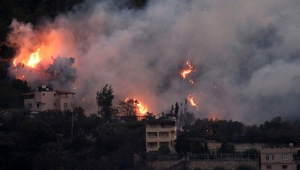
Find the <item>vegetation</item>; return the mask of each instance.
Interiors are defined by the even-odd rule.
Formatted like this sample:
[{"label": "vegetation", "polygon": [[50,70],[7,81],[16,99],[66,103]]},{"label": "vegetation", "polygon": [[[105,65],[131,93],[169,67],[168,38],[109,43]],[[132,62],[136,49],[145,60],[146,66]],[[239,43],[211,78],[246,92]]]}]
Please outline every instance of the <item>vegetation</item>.
[{"label": "vegetation", "polygon": [[52,111],[37,113],[34,118],[30,118],[30,114],[28,110],[1,110],[0,113],[0,169],[100,169],[104,167],[108,169],[127,169],[138,168],[142,162],[135,163],[134,155],[143,158],[145,153],[145,123],[140,121],[125,123],[114,123],[108,124],[101,118],[94,114],[86,117],[82,108],[77,108],[76,112],[77,120],[73,128],[74,137],[71,137],[71,118],[72,114],[68,111],[64,112]]},{"label": "vegetation", "polygon": [[112,102],[114,98],[113,91],[112,87],[110,85],[109,88],[107,83],[102,89],[100,92],[97,92],[97,96],[96,99],[98,107],[98,114],[107,119],[111,119],[114,114],[114,110],[112,106]]},{"label": "vegetation", "polygon": [[163,145],[159,147],[158,152],[164,156],[165,156],[171,153],[170,149],[167,145]]}]

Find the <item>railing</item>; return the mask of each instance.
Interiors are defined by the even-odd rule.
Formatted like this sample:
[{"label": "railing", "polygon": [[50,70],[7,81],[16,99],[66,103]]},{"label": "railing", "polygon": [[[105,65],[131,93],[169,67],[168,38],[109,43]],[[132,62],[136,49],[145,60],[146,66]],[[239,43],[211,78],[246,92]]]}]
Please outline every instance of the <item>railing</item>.
[{"label": "railing", "polygon": [[207,161],[207,160],[214,161],[257,161],[259,157],[258,156],[257,154],[244,154],[240,153],[230,154],[189,154],[188,157],[184,156],[183,157],[178,154],[172,155],[167,155],[163,156],[156,152],[152,152],[154,153],[148,153],[147,156],[147,160],[153,161],[155,160],[164,161],[169,160],[167,161],[176,160],[195,161],[202,161],[200,160]]},{"label": "railing", "polygon": [[250,154],[237,153],[233,154],[189,154],[189,156],[188,156],[190,160],[200,160],[198,159],[207,160],[255,160],[259,157],[255,154]]}]

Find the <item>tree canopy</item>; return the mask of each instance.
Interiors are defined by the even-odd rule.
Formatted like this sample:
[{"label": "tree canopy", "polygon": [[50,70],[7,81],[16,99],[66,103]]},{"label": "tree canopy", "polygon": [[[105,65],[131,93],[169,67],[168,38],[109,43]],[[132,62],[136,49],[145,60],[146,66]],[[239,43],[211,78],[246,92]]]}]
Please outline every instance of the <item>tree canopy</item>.
[{"label": "tree canopy", "polygon": [[98,114],[105,118],[109,119],[113,116],[115,112],[113,107],[112,106],[112,102],[114,98],[113,91],[112,87],[110,85],[109,88],[107,83],[102,89],[101,91],[97,92],[96,96],[96,100],[98,107]]}]

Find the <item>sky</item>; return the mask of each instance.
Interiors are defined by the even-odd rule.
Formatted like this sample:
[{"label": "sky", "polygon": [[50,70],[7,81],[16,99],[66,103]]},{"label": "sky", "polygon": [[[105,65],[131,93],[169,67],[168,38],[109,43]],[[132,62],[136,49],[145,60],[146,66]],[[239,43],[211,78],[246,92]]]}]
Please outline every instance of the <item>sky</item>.
[{"label": "sky", "polygon": [[[53,21],[45,20],[41,24],[34,26],[29,23],[22,23],[16,20],[12,21],[11,27],[13,31],[8,37],[8,42],[19,48],[16,58],[28,56],[39,48],[43,59],[40,63],[43,67],[47,67],[58,56],[75,58],[74,66],[77,72],[77,78],[70,88],[56,82],[52,82],[56,89],[66,88],[76,92],[76,103],[84,108],[88,114],[97,112],[96,95],[106,84],[111,85],[115,94],[114,105],[118,105],[119,101],[128,98],[133,98],[148,106],[148,111],[158,115],[162,112],[169,112],[171,106],[177,102],[184,105],[188,95],[192,96],[198,107],[187,104],[187,110],[194,113],[197,118],[213,118],[242,121],[247,124],[261,123],[274,117],[279,116],[287,119],[297,116],[300,109],[300,56],[299,49],[300,39],[299,0],[254,0],[250,1],[244,0],[150,0],[144,9],[137,10],[117,8],[108,1],[90,0],[74,8],[72,11],[57,16]],[[49,83],[49,77],[36,73],[31,69],[23,69],[22,72],[31,87],[36,87],[43,83]],[[180,74],[182,70],[188,68],[187,61],[193,66],[193,70],[184,80]],[[12,67],[11,73],[16,74]]]}]

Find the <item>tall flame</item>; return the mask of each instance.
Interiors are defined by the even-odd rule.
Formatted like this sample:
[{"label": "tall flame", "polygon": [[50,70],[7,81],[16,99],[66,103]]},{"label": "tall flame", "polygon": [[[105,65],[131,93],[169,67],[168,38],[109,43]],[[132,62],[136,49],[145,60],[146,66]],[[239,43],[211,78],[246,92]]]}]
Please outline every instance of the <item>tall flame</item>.
[{"label": "tall flame", "polygon": [[[137,101],[136,105],[138,109],[141,114],[146,114],[148,110],[147,106],[142,104],[141,102],[135,99],[132,100]],[[126,102],[130,99],[128,98],[126,98],[125,101]]]},{"label": "tall flame", "polygon": [[40,55],[40,48],[37,49],[37,50],[30,55],[28,60],[27,62],[24,58],[22,61],[22,63],[17,63],[17,59],[18,58],[14,59],[13,63],[15,67],[19,64],[22,64],[32,68],[35,68],[36,66],[42,59]]},{"label": "tall flame", "polygon": [[198,106],[195,102],[193,97],[189,94],[188,96],[188,100],[191,105],[197,108],[198,111]]},{"label": "tall flame", "polygon": [[188,69],[185,69],[180,72],[182,73],[180,73],[184,80],[191,72],[195,71],[194,70],[194,68],[191,64],[189,60],[186,62],[186,64],[188,67]]},{"label": "tall flame", "polygon": [[26,63],[25,61],[24,64],[32,68],[35,68],[37,64],[41,61],[41,58],[39,52],[40,54],[40,48],[38,48],[37,51],[31,54],[29,59]]},{"label": "tall flame", "polygon": [[147,111],[147,106],[142,105],[142,104],[140,101],[137,105],[140,112],[140,113],[145,114]]}]

